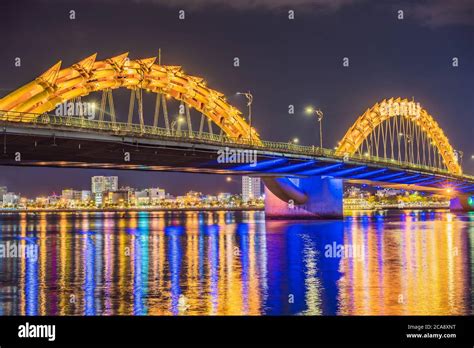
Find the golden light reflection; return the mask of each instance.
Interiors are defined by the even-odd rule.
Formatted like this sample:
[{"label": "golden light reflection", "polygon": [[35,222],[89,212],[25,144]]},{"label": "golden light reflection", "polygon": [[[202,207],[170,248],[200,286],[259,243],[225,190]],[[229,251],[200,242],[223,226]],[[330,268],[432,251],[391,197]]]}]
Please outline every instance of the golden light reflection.
[{"label": "golden light reflection", "polygon": [[[472,298],[470,291],[474,269],[470,261],[474,254],[474,214],[468,218],[446,212],[433,214],[421,212],[407,211],[390,219],[368,213],[356,214],[344,225],[282,222],[268,223],[253,213],[243,213],[241,217],[229,212],[190,212],[182,214],[174,212],[58,214],[19,215],[17,220],[3,221],[0,227],[3,234],[18,235],[20,245],[37,243],[39,251],[38,263],[21,258],[1,270],[11,274],[18,292],[13,304],[4,304],[3,313],[42,315],[239,315],[281,314],[404,315],[472,314]],[[334,269],[323,256],[325,242],[339,234],[340,242],[363,253],[335,260]],[[295,295],[295,303],[288,303],[289,292]],[[330,275],[337,270],[338,278]],[[341,226],[339,231],[330,226]]]},{"label": "golden light reflection", "polygon": [[[362,244],[366,250],[366,257],[361,261],[351,258],[343,258],[340,270],[344,275],[339,281],[340,293],[340,309],[338,314],[349,315],[447,315],[464,315],[469,313],[469,305],[465,302],[469,297],[469,288],[464,275],[468,272],[466,263],[467,241],[462,238],[463,222],[450,213],[446,214],[443,223],[436,220],[424,220],[415,213],[407,213],[401,217],[406,220],[399,222],[384,222],[384,228],[379,229],[373,224],[365,224],[360,220],[353,223],[350,233],[345,235],[344,244]],[[382,239],[380,244],[377,239]]]}]

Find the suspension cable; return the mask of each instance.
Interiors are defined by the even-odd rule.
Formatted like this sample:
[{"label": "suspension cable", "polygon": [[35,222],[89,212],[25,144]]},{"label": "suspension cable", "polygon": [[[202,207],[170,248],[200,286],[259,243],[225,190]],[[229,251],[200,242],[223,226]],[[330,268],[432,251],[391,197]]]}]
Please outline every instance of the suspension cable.
[{"label": "suspension cable", "polygon": [[128,123],[129,127],[132,123],[133,119],[134,108],[135,96],[135,89],[132,88],[131,90],[129,106],[128,119]]},{"label": "suspension cable", "polygon": [[170,134],[170,125],[168,115],[168,110],[166,100],[166,98],[164,94],[162,94],[162,98],[163,114],[165,122],[165,126],[167,131],[167,134]]},{"label": "suspension cable", "polygon": [[158,93],[156,95],[155,107],[154,116],[153,127],[157,127],[158,125],[159,116],[160,110],[161,104],[160,106],[161,99],[161,95],[162,94]]}]

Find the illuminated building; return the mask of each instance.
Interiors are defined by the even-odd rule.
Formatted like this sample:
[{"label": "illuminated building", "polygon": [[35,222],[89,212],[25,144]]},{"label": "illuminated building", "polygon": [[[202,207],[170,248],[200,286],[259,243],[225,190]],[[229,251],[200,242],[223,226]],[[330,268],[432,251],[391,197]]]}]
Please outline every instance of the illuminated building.
[{"label": "illuminated building", "polygon": [[389,188],[385,188],[383,189],[377,190],[376,195],[380,197],[391,197],[404,194],[405,193],[401,191],[403,190],[397,190]]},{"label": "illuminated building", "polygon": [[373,204],[370,204],[366,198],[359,197],[355,196],[357,197],[352,197],[344,198],[343,207],[348,210],[369,210],[374,208]]},{"label": "illuminated building", "polygon": [[157,187],[158,188],[152,188],[144,189],[139,191],[135,191],[134,195],[136,202],[137,205],[148,205],[150,204],[155,205],[166,198],[166,194],[164,189],[161,189]]},{"label": "illuminated building", "polygon": [[222,193],[219,193],[217,197],[217,198],[219,201],[223,201],[228,200],[231,196],[231,194],[226,192]]},{"label": "illuminated building", "polygon": [[165,199],[166,195],[165,190],[157,187],[158,188],[150,188],[149,191],[150,198],[152,202],[154,202],[158,200],[162,200]]},{"label": "illuminated building", "polygon": [[116,190],[118,191],[108,192],[107,198],[107,204],[112,205],[117,205],[121,206],[125,205],[129,203],[128,199],[129,199],[128,191],[126,190]]},{"label": "illuminated building", "polygon": [[12,192],[7,192],[7,193],[3,195],[3,205],[6,206],[11,206],[18,205],[20,200],[20,195],[18,195]]},{"label": "illuminated building", "polygon": [[118,176],[112,176],[108,177],[104,176],[95,176],[91,178],[91,190],[96,206],[99,207],[104,203],[104,196],[105,192],[113,192],[118,190]]},{"label": "illuminated building", "polygon": [[89,201],[91,198],[91,191],[87,190],[82,190],[81,193],[81,201],[84,202]]},{"label": "illuminated building", "polygon": [[248,202],[248,201],[253,199],[258,198],[261,196],[261,179],[257,177],[242,176],[242,199],[244,203]]},{"label": "illuminated building", "polygon": [[36,197],[35,201],[34,201],[36,206],[39,207],[44,207],[48,206],[48,197]]},{"label": "illuminated building", "polygon": [[136,203],[134,204],[139,205],[148,205],[150,202],[149,192],[147,189],[143,189],[145,190],[135,191],[134,197],[135,196]]},{"label": "illuminated building", "polygon": [[74,190],[72,189],[63,189],[62,192],[61,196],[63,200],[68,201],[70,201],[74,199]]},{"label": "illuminated building", "polygon": [[95,176],[91,178],[91,190],[93,194],[102,193],[106,192],[107,191],[111,192],[119,190],[118,189],[118,177],[116,176]]},{"label": "illuminated building", "polygon": [[5,186],[0,186],[0,202],[3,202],[3,195],[5,195],[8,191],[7,187]]},{"label": "illuminated building", "polygon": [[96,207],[102,207],[104,199],[103,194],[102,192],[98,193],[95,193],[93,197],[94,197],[94,202]]},{"label": "illuminated building", "polygon": [[61,197],[57,195],[52,195],[47,197],[47,203],[49,206],[53,206],[57,204],[58,204],[58,201],[59,203]]}]

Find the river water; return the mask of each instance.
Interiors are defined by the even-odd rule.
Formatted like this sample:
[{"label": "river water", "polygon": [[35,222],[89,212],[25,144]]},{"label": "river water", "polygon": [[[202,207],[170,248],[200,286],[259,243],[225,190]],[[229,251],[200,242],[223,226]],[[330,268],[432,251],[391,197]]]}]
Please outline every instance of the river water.
[{"label": "river water", "polygon": [[352,212],[340,221],[265,221],[263,212],[177,212],[13,213],[0,215],[0,315],[423,315],[474,315],[474,213],[455,214],[447,211]]}]

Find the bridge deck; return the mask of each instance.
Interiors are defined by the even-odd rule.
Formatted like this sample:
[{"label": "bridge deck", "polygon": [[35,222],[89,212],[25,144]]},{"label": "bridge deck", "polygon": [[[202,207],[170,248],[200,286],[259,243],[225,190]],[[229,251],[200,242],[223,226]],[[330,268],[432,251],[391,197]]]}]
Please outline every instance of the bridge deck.
[{"label": "bridge deck", "polygon": [[[370,156],[337,156],[334,150],[293,144],[264,141],[260,143],[236,142],[223,135],[182,131],[171,132],[163,128],[115,122],[88,120],[83,118],[42,115],[33,122],[14,122],[8,120],[8,114],[3,114],[3,119],[0,124],[4,134],[4,148],[0,157],[0,165],[46,166],[146,170],[172,171],[227,174],[236,173],[265,176],[303,176],[322,175],[340,178],[355,182],[372,183],[386,186],[405,187],[422,190],[443,190],[448,187],[454,190],[466,193],[474,192],[474,177],[465,175],[453,175],[443,170]],[[225,153],[227,147],[228,155],[238,154],[253,163],[232,163],[232,157],[227,156],[226,164],[219,161],[219,155]],[[15,153],[21,153],[21,161],[15,161]],[[126,153],[130,153],[130,160],[126,161]]]}]

